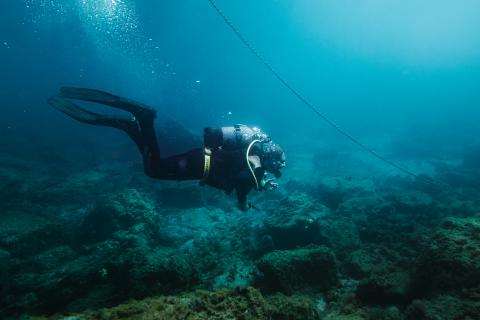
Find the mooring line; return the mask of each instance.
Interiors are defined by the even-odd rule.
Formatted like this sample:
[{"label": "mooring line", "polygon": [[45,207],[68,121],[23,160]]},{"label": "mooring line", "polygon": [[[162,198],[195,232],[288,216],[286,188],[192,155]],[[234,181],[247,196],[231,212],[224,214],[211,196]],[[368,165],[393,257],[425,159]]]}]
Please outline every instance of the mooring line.
[{"label": "mooring line", "polygon": [[213,0],[208,0],[217,13],[243,44],[270,72],[274,77],[278,80],[295,96],[306,106],[324,121],[338,132],[363,150],[392,167],[404,173],[417,179],[419,179],[429,183],[436,183],[432,179],[419,175],[400,165],[386,158],[364,144],[338,125],[328,117],[318,110],[319,109],[308,100],[298,91],[283,77],[276,70],[250,43],[223,12],[216,4]]}]

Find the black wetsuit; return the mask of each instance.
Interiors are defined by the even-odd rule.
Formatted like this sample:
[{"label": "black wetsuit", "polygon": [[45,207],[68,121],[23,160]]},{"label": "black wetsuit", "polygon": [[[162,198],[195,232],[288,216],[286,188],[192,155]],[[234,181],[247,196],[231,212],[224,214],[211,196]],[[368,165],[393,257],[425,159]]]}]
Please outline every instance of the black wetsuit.
[{"label": "black wetsuit", "polygon": [[[113,127],[122,130],[127,133],[136,144],[143,158],[144,170],[149,177],[165,180],[201,180],[201,184],[205,184],[221,189],[230,195],[235,190],[240,204],[246,204],[246,196],[255,186],[255,181],[247,164],[245,147],[212,150],[210,172],[206,178],[204,173],[205,155],[205,148],[194,148],[184,153],[162,158],[154,125],[156,114],[154,110],[140,103],[104,92],[91,89],[63,87],[60,93],[49,98],[48,103],[76,120],[89,124]],[[131,113],[134,117],[102,115],[83,109],[74,103],[70,99],[101,103]],[[265,171],[260,167],[255,170],[255,175],[259,183]]]},{"label": "black wetsuit", "polygon": [[[254,188],[256,188],[255,181],[247,164],[245,155],[246,153],[246,149],[240,149],[232,151],[220,150],[212,151],[211,169],[209,175],[202,183],[206,184],[213,187],[224,190],[229,195],[235,190],[239,203],[246,203],[248,193]],[[254,170],[256,178],[259,184],[263,177],[265,170],[261,167]]]},{"label": "black wetsuit", "polygon": [[[199,180],[202,185],[208,185],[223,190],[229,195],[235,190],[239,203],[246,203],[247,195],[255,186],[255,182],[246,161],[246,148],[241,148],[234,150],[213,150],[211,154],[211,165],[208,176],[204,178],[205,148],[194,148],[184,153],[164,158],[162,159],[154,127],[153,119],[141,122],[142,134],[134,140],[143,156],[144,170],[147,175],[153,178],[167,180]],[[265,172],[263,168],[258,168],[254,172],[259,183]]]}]

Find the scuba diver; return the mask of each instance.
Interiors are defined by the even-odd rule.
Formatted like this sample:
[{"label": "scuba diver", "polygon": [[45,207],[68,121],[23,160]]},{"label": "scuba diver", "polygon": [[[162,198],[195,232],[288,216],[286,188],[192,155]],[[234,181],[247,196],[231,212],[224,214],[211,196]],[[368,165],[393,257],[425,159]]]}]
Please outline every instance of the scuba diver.
[{"label": "scuba diver", "polygon": [[[259,190],[274,190],[278,187],[273,178],[268,178],[268,172],[278,178],[282,175],[280,171],[285,165],[285,155],[281,147],[277,144],[273,143],[269,136],[257,128],[251,128],[244,125],[236,125],[231,127],[211,128],[204,128],[204,147],[192,149],[184,153],[162,158],[158,144],[154,124],[156,116],[156,111],[146,105],[102,91],[82,88],[63,87],[58,95],[54,95],[49,98],[48,103],[74,119],[88,124],[113,127],[124,131],[136,144],[143,158],[144,173],[151,178],[166,180],[200,180],[200,185],[208,185],[223,190],[229,195],[235,191],[240,209],[245,211],[253,206],[247,202],[247,195],[252,189]],[[129,112],[132,116],[96,114],[80,107],[69,99],[98,103]]]}]

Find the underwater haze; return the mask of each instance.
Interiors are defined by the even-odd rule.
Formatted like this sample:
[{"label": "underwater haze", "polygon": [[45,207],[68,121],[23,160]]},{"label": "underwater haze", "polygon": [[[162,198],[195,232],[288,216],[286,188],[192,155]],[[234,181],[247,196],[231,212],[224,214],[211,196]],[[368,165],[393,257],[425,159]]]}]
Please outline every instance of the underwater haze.
[{"label": "underwater haze", "polygon": [[[480,1],[347,0],[228,0],[5,0],[0,3],[0,223],[0,318],[9,319],[100,319],[480,319]],[[46,101],[64,86],[97,89],[144,103],[157,111],[156,125],[162,157],[203,147],[203,128],[242,124],[259,127],[284,149],[287,161],[277,191],[250,192],[251,209],[245,212],[238,209],[236,197],[194,181],[161,181],[145,176],[141,156],[132,140],[120,130],[80,123],[51,107]],[[82,107],[100,114],[127,115],[123,112],[96,103],[81,103]]]}]

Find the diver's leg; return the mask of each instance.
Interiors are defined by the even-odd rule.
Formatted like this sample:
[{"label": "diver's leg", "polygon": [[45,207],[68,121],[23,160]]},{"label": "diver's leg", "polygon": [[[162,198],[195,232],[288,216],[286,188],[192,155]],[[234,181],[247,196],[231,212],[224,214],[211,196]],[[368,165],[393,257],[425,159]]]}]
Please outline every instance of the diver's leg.
[{"label": "diver's leg", "polygon": [[[57,96],[52,96],[48,101],[49,104],[75,119],[82,122],[94,125],[108,126],[120,129],[126,132],[134,141],[143,157],[144,169],[145,173],[152,178],[163,179],[180,180],[201,179],[203,175],[203,169],[204,155],[202,149],[193,149],[186,153],[162,159],[161,158],[154,126],[154,121],[156,117],[156,111],[140,103],[97,90],[78,88],[62,88],[61,94]],[[103,115],[97,114],[82,108],[67,99],[74,99],[100,103],[124,110],[132,113],[135,117]]]},{"label": "diver's leg", "polygon": [[148,175],[154,178],[169,180],[199,180],[203,178],[204,170],[204,165],[205,157],[203,148],[195,148],[185,153],[161,159],[157,162],[154,162],[153,170],[153,175]]}]

